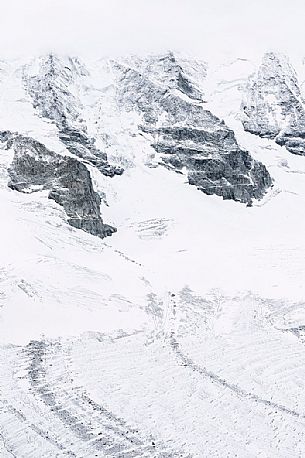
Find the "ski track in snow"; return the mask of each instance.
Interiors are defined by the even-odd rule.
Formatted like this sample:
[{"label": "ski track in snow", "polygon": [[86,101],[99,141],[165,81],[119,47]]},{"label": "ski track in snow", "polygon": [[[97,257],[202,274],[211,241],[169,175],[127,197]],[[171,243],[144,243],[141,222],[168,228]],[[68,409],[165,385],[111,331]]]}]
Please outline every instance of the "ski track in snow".
[{"label": "ski track in snow", "polygon": [[[98,456],[109,456],[119,458],[146,457],[189,458],[189,454],[177,451],[152,437],[145,437],[140,430],[131,427],[122,419],[89,397],[84,387],[75,386],[73,378],[69,368],[71,362],[69,354],[69,345],[63,346],[58,342],[33,341],[22,349],[14,349],[20,369],[26,374],[20,377],[27,385],[27,389],[22,391],[17,408],[2,399],[3,408],[1,412],[6,422],[7,441],[5,445],[7,450],[14,456],[22,457],[37,456],[68,456],[80,458]],[[36,423],[29,425],[24,410],[29,408],[35,402]],[[30,434],[39,435],[41,442],[37,450],[31,449],[27,452],[27,447],[38,443],[36,438],[30,440],[25,437]],[[16,428],[20,431],[20,435],[16,438]],[[47,419],[47,423],[44,422],[44,415]],[[39,406],[43,402],[43,409]]]},{"label": "ski track in snow", "polygon": [[201,367],[193,362],[191,358],[190,358],[181,351],[178,341],[177,341],[173,335],[170,339],[170,345],[178,359],[182,364],[184,366],[196,372],[205,377],[207,377],[213,382],[217,383],[225,388],[229,389],[237,395],[242,397],[264,405],[292,416],[301,419],[305,419],[305,414],[299,413],[284,406],[262,398],[254,394],[250,393],[239,387],[239,386],[229,382],[218,375],[210,371],[206,367]]},{"label": "ski track in snow", "polygon": [[[164,335],[148,340],[146,336],[135,333],[114,339],[96,335],[84,336],[80,339],[31,341],[26,347],[5,346],[1,348],[1,406],[0,413],[3,443],[8,454],[19,457],[76,457],[111,456],[119,458],[144,457],[183,457],[222,456],[220,449],[221,441],[228,456],[302,456],[301,451],[305,441],[305,416],[302,412],[249,391],[208,368],[197,363],[182,348],[188,337],[183,333],[179,338],[179,324],[176,320],[176,312],[180,307],[171,302],[168,312],[169,326]],[[192,352],[199,350],[190,342],[189,347]],[[206,431],[198,442],[199,430]],[[211,443],[211,435],[214,428],[215,439]],[[181,431],[188,431],[185,437]]]}]

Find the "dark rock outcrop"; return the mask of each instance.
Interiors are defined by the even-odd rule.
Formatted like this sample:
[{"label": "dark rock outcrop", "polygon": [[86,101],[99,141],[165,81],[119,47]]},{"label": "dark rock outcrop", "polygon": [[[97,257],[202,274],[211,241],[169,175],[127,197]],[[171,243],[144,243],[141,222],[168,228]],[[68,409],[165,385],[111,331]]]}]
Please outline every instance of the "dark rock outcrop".
[{"label": "dark rock outcrop", "polygon": [[275,140],[279,145],[283,145],[292,153],[300,155],[305,155],[305,105],[300,91],[296,73],[286,57],[282,55],[270,52],[265,54],[261,64],[256,74],[252,75],[249,79],[242,105],[242,110],[244,115],[243,122],[244,129],[249,132],[257,135]]},{"label": "dark rock outcrop", "polygon": [[221,196],[225,199],[232,199],[244,203],[251,204],[253,198],[259,199],[264,195],[265,191],[272,183],[271,177],[263,164],[254,160],[248,152],[240,149],[235,140],[234,133],[226,127],[220,128],[212,132],[184,127],[170,128],[162,128],[150,130],[155,140],[153,145],[157,152],[161,153],[163,163],[176,171],[185,171],[188,177],[189,184],[194,185],[203,192],[209,195],[215,194]]},{"label": "dark rock outcrop", "polygon": [[1,138],[7,142],[7,147],[13,149],[15,154],[9,170],[10,179],[9,187],[20,192],[29,193],[42,190],[49,190],[49,197],[63,207],[67,215],[69,224],[74,227],[85,231],[91,234],[102,238],[110,235],[117,230],[103,222],[100,211],[100,197],[93,189],[90,174],[85,165],[76,159],[66,156],[62,156],[49,150],[41,143],[31,138],[16,134],[4,133]]},{"label": "dark rock outcrop", "polygon": [[[247,151],[243,151],[238,145],[233,131],[228,128],[225,123],[204,108],[202,103],[203,95],[199,96],[199,89],[196,89],[196,101],[193,92],[191,98],[185,87],[194,87],[184,74],[185,85],[179,86],[179,73],[172,88],[168,83],[163,85],[155,79],[155,60],[151,66],[146,65],[144,73],[122,64],[117,64],[113,66],[117,74],[118,88],[117,97],[118,103],[128,111],[135,110],[142,115],[143,123],[138,127],[152,138],[152,145],[159,155],[161,163],[178,172],[185,172],[188,178],[188,182],[207,194],[215,194],[221,196],[225,199],[233,199],[240,202],[250,204],[254,198],[261,198],[272,183],[271,177],[264,165],[253,159]],[[177,74],[175,61],[162,59],[157,66],[166,65],[166,71],[170,73],[168,67],[171,61],[175,68],[171,74]],[[152,71],[152,78],[148,70]]]},{"label": "dark rock outcrop", "polygon": [[123,168],[108,164],[107,155],[95,146],[95,139],[88,135],[86,124],[81,115],[82,106],[80,100],[68,88],[75,83],[81,78],[87,76],[87,71],[76,58],[61,59],[51,54],[43,58],[39,59],[38,72],[31,73],[31,69],[27,67],[24,68],[24,74],[23,78],[26,89],[32,98],[34,107],[37,108],[42,116],[54,122],[58,128],[60,140],[62,141],[70,152],[96,166],[104,175],[112,177],[123,173]]},{"label": "dark rock outcrop", "polygon": [[85,134],[87,133],[65,125],[64,124],[59,132],[59,138],[65,145],[70,152],[83,159],[93,165],[96,166],[101,173],[106,176],[112,177],[116,175],[121,175],[123,172],[123,168],[109,164],[107,159],[107,155],[95,147],[95,140]]}]

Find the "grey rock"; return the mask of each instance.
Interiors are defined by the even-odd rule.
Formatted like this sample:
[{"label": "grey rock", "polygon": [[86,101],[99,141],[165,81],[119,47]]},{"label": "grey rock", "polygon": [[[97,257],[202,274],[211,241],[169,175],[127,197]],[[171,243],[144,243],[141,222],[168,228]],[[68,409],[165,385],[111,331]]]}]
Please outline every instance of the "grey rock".
[{"label": "grey rock", "polygon": [[236,143],[234,133],[228,129],[220,129],[212,133],[201,130],[197,131],[189,128],[168,128],[164,129],[156,129],[153,133],[155,140],[154,147],[162,156],[162,162],[176,171],[182,171],[186,169],[189,184],[194,185],[209,196],[215,194],[221,196],[225,199],[230,199],[251,205],[253,198],[260,199],[264,194],[266,189],[272,185],[272,180],[265,166],[259,162],[254,160],[248,152],[240,149]]},{"label": "grey rock", "polygon": [[95,146],[95,139],[88,135],[86,124],[81,115],[81,110],[82,106],[80,100],[69,90],[69,86],[88,74],[86,69],[77,58],[69,58],[63,59],[51,54],[47,56],[39,59],[38,73],[37,71],[32,74],[31,69],[25,66],[23,72],[23,79],[25,87],[32,99],[33,105],[40,113],[44,117],[54,122],[58,129],[60,139],[71,153],[83,159],[97,167],[104,175],[109,176],[120,175],[124,172],[122,168],[108,163],[107,155]]},{"label": "grey rock", "polygon": [[14,157],[9,170],[10,179],[9,187],[20,192],[25,192],[29,193],[41,190],[49,190],[48,197],[63,207],[67,215],[69,224],[74,227],[85,231],[93,235],[103,238],[110,235],[116,231],[114,227],[104,224],[100,212],[100,197],[93,189],[90,173],[84,164],[74,158],[57,154],[49,150],[41,143],[32,138],[10,133],[2,133],[2,138],[6,139],[8,148],[14,149]]},{"label": "grey rock", "polygon": [[102,174],[106,176],[112,177],[116,175],[122,175],[123,171],[124,171],[122,167],[115,166],[108,163],[107,155],[96,148],[94,139],[87,136],[86,133],[70,127],[63,125],[59,133],[59,137],[60,139],[71,153],[85,160],[89,163],[97,167]]},{"label": "grey rock", "polygon": [[[206,76],[206,64],[202,62],[197,62],[183,59],[181,56],[177,57],[173,52],[169,51],[163,55],[151,56],[148,58],[143,58],[137,62],[136,68],[140,69],[141,74],[149,78],[153,77],[156,82],[166,88],[171,90],[175,89],[194,100],[202,101],[203,96],[195,81],[196,73],[200,73]],[[186,65],[191,62],[190,66]]]},{"label": "grey rock", "polygon": [[252,75],[249,79],[242,105],[243,117],[243,125],[245,130],[257,135],[275,140],[279,145],[284,146],[292,153],[300,155],[305,155],[305,105],[300,91],[296,73],[286,57],[280,54],[269,52],[264,55],[262,62],[256,74]]},{"label": "grey rock", "polygon": [[[254,160],[248,152],[241,149],[238,145],[233,131],[226,126],[224,122],[215,116],[208,110],[204,109],[203,96],[197,88],[191,91],[187,89],[195,87],[185,73],[180,72],[174,59],[161,57],[158,62],[155,57],[150,65],[146,64],[145,71],[120,63],[114,63],[113,67],[117,74],[118,91],[117,96],[118,103],[127,111],[136,111],[142,115],[143,122],[139,127],[145,134],[149,134],[153,140],[152,145],[160,156],[160,163],[177,172],[186,172],[189,184],[195,185],[206,194],[215,194],[221,196],[225,199],[231,199],[251,205],[253,198],[262,198],[266,191],[272,184],[272,180],[265,166],[259,162]],[[164,73],[177,76],[171,79],[171,85],[167,79],[163,85],[155,76],[160,73],[159,66],[165,67]],[[183,75],[184,82],[181,86],[179,74]],[[174,70],[169,70],[171,63]]]}]

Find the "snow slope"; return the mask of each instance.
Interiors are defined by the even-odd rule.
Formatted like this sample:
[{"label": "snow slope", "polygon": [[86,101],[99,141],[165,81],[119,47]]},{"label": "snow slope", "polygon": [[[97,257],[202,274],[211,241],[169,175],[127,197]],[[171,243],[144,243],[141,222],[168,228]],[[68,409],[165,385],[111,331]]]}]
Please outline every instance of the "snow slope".
[{"label": "snow slope", "polygon": [[[206,195],[188,184],[186,174],[177,174],[158,164],[158,160],[146,137],[138,133],[139,114],[118,109],[115,100],[115,88],[110,62],[88,63],[91,79],[86,76],[79,92],[89,133],[97,139],[96,144],[107,153],[109,160],[126,168],[121,176],[108,177],[88,164],[95,189],[104,197],[101,207],[103,218],[118,229],[111,238],[101,239],[69,226],[63,209],[47,197],[46,191],[24,195],[8,188],[8,168],[13,156],[12,150],[1,149],[0,198],[2,214],[0,284],[0,455],[22,457],[172,457],[304,457],[305,433],[304,387],[305,376],[304,345],[305,159],[290,153],[272,140],[258,137],[243,130],[240,106],[248,76],[255,70],[255,63],[239,60],[208,70],[207,78],[198,62],[196,85],[204,90],[206,108],[219,117],[233,130],[240,146],[266,166],[273,180],[273,185],[262,200],[248,207],[234,201]],[[33,137],[61,155],[71,154],[59,140],[57,127],[36,112],[23,86],[19,63],[6,64],[1,76],[0,130],[12,130]]]}]

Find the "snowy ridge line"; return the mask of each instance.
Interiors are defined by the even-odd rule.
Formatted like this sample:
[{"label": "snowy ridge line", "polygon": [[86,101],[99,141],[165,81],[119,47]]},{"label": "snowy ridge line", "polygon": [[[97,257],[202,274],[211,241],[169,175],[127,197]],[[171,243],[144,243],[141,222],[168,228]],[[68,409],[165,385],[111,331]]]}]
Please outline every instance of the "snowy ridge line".
[{"label": "snowy ridge line", "polygon": [[[72,433],[76,442],[70,445],[70,452],[74,457],[108,456],[119,458],[153,457],[158,458],[191,458],[191,455],[181,452],[176,452],[164,444],[156,441],[151,437],[143,437],[139,430],[129,427],[125,421],[91,399],[83,388],[71,386],[73,378],[69,370],[70,361],[69,356],[58,341],[50,344],[44,341],[31,341],[23,352],[29,360],[27,368],[27,376],[31,385],[31,390],[38,395],[45,405],[49,407],[52,412]],[[83,450],[84,455],[79,453]]]},{"label": "snowy ridge line", "polygon": [[189,368],[203,376],[209,378],[212,382],[215,382],[224,387],[235,393],[239,396],[252,400],[256,402],[267,406],[271,408],[279,410],[282,412],[297,418],[304,419],[305,421],[305,414],[300,413],[285,406],[266,399],[260,398],[257,394],[250,393],[236,385],[227,381],[215,373],[206,369],[205,367],[202,367],[196,364],[191,358],[184,354],[180,348],[180,344],[175,337],[175,333],[172,332],[169,340],[170,346],[173,351],[176,355],[179,361],[182,362],[182,365]]}]

